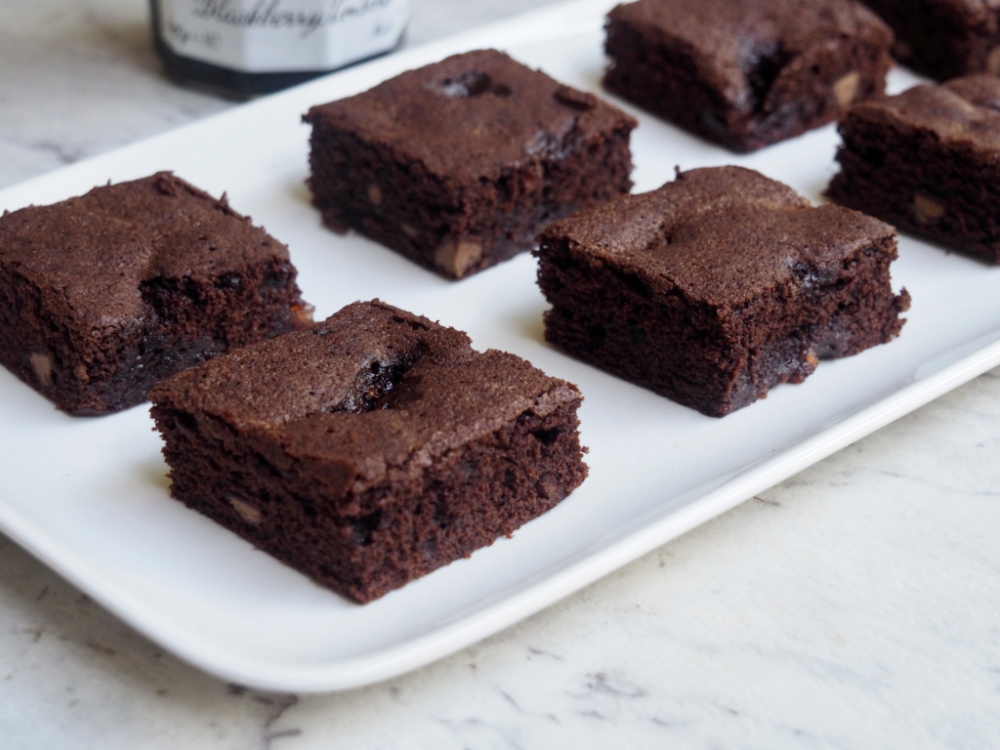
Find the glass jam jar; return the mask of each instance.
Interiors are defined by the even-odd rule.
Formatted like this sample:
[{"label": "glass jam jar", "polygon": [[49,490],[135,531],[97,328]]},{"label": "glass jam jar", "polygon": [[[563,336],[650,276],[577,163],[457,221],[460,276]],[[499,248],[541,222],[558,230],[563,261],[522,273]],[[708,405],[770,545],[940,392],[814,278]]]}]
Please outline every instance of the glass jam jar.
[{"label": "glass jam jar", "polygon": [[275,91],[390,50],[399,44],[410,15],[410,0],[150,0],[154,42],[168,74],[180,82],[201,85],[242,97]]}]

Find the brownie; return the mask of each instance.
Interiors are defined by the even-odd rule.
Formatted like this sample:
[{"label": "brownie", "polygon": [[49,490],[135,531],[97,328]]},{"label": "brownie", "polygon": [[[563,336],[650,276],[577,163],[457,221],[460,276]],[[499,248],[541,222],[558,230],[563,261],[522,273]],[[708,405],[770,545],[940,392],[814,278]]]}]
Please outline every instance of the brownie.
[{"label": "brownie", "polygon": [[551,225],[539,236],[539,285],[553,307],[545,314],[545,338],[576,357],[711,416],[722,416],[762,398],[779,382],[799,383],[814,371],[819,359],[848,356],[896,337],[904,321],[898,315],[910,305],[908,293],[893,294],[888,267],[897,254],[894,228],[862,214],[833,205],[813,207],[789,188],[752,171],[732,166],[679,172],[676,180],[650,192],[621,198]]},{"label": "brownie", "polygon": [[287,331],[308,320],[308,307],[302,302],[286,247],[228,206],[169,173],[159,173],[144,179],[99,187],[82,196],[51,205],[29,207],[0,216],[0,362],[68,414],[95,415],[117,411],[140,403],[156,381],[228,350]]},{"label": "brownie", "polygon": [[492,542],[555,506],[583,481],[587,473],[577,432],[581,396],[575,386],[542,373],[518,357],[498,351],[476,352],[465,334],[376,301],[350,305],[309,331],[294,332],[238,351],[172,377],[154,389],[152,414],[163,436],[174,496],[317,582],[363,604]]},{"label": "brownie", "polygon": [[980,75],[955,79],[941,85],[919,85],[896,96],[853,106],[839,128],[843,140],[836,156],[841,168],[828,187],[827,195],[837,203],[862,210],[906,230],[994,263],[1000,262],[1000,78]]},{"label": "brownie", "polygon": [[631,190],[629,138],[637,121],[589,93],[575,90],[492,49],[460,54],[396,77],[366,92],[310,109],[303,119],[312,125],[309,186],[327,225],[340,232],[352,227],[416,262],[449,278],[464,278],[532,247],[535,233],[549,221]]},{"label": "brownie", "polygon": [[861,0],[880,15],[894,30],[896,38],[892,53],[900,62],[919,72],[940,80],[976,73],[1000,74],[1000,0]]},{"label": "brownie", "polygon": [[692,132],[737,152],[751,151],[834,121],[852,101],[883,94],[893,34],[875,14],[850,0],[641,0],[615,7],[607,16],[605,49],[610,61],[604,82],[607,89]]}]

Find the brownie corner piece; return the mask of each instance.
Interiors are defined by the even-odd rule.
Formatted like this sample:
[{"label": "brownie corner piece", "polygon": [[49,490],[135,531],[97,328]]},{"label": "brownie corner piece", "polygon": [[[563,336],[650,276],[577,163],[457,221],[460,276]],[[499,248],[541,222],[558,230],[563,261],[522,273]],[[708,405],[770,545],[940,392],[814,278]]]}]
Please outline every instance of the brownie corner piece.
[{"label": "brownie corner piece", "polygon": [[352,304],[308,331],[295,332],[239,350],[172,377],[154,389],[152,414],[163,438],[174,496],[320,584],[363,604],[495,541],[555,506],[585,479],[587,471],[579,441],[577,411],[583,397],[574,385],[546,375],[511,353],[474,351],[466,334],[377,301]]},{"label": "brownie corner piece", "polygon": [[607,16],[605,50],[610,62],[603,82],[610,91],[687,130],[736,152],[749,152],[835,121],[851,102],[882,94],[891,61],[892,32],[873,12],[850,0],[640,0],[616,6]]},{"label": "brownie corner piece", "polygon": [[0,216],[0,363],[71,415],[101,415],[140,404],[156,381],[227,350],[306,324],[310,308],[301,299],[286,247],[228,206],[168,172],[138,180],[99,187],[84,195],[48,206],[30,206]]},{"label": "brownie corner piece", "polygon": [[353,228],[414,261],[449,278],[461,279],[532,248],[535,234],[545,223],[630,190],[632,164],[628,140],[637,121],[591,94],[568,87],[496,50],[475,50],[401,74],[355,96],[312,107],[303,119],[312,125],[309,185],[326,224],[338,231]]},{"label": "brownie corner piece", "polygon": [[899,316],[909,305],[908,293],[893,294],[888,266],[897,256],[895,229],[875,219],[835,205],[813,207],[787,186],[737,166],[682,171],[676,180],[652,192],[624,197],[550,225],[540,236],[538,283],[552,307],[545,314],[545,338],[578,358],[710,416],[722,416],[764,397],[770,388],[782,382],[799,383],[812,373],[820,359],[848,356],[897,337],[904,322]]},{"label": "brownie corner piece", "polygon": [[939,80],[981,73],[1000,75],[1000,5],[991,0],[861,0],[882,17],[893,30],[896,38],[892,53],[900,62],[918,72]]},{"label": "brownie corner piece", "polygon": [[854,105],[839,126],[842,142],[835,156],[840,168],[828,187],[827,196],[837,203],[866,212],[909,232],[995,264],[1000,262],[1000,78],[986,74],[958,78],[939,85],[918,85],[894,96]]}]

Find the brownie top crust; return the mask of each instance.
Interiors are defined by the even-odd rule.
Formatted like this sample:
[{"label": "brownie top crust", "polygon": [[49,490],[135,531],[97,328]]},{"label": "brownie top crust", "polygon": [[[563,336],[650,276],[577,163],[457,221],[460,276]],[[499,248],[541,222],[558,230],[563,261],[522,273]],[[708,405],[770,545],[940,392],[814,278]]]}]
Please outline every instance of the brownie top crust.
[{"label": "brownie top crust", "polygon": [[546,375],[518,357],[500,351],[475,352],[464,333],[376,301],[350,305],[308,331],[298,331],[242,349],[180,373],[159,385],[150,396],[153,403],[166,402],[203,420],[217,420],[240,433],[256,435],[272,454],[267,459],[285,471],[298,462],[329,464],[324,480],[334,496],[418,473],[436,457],[494,431],[528,411],[542,417],[581,397],[575,386]]},{"label": "brownie top crust", "polygon": [[813,207],[790,188],[751,170],[731,166],[699,169],[679,173],[676,180],[650,192],[622,197],[549,226],[541,235],[542,240],[562,241],[583,249],[596,260],[640,277],[654,289],[679,290],[694,300],[717,306],[738,306],[769,290],[786,285],[789,290],[823,280],[825,272],[835,279],[846,255],[895,234],[892,226],[854,211],[831,205]]},{"label": "brownie top crust", "polygon": [[157,278],[190,278],[208,283],[219,274],[271,259],[288,260],[288,248],[230,208],[225,199],[218,200],[165,171],[140,180],[95,188],[83,196],[46,206],[31,206],[0,216],[0,266],[39,287],[59,295],[75,318],[98,327],[126,323],[143,315],[142,282]]},{"label": "brownie top crust", "polygon": [[887,49],[893,42],[893,33],[876,14],[853,0],[640,0],[632,3],[617,5],[608,15],[608,23],[623,24],[642,30],[644,36],[666,46],[681,44],[693,60],[699,76],[739,109],[753,109],[759,94],[753,87],[764,86],[786,66],[796,66],[795,59],[810,50],[839,39],[861,37]]},{"label": "brownie top crust", "polygon": [[497,50],[479,50],[453,56],[419,69],[408,71],[356,96],[313,107],[303,118],[308,122],[353,132],[364,141],[384,143],[401,163],[417,162],[440,179],[467,182],[483,178],[496,178],[502,170],[543,159],[562,159],[591,134],[605,133],[621,125],[633,129],[637,121],[591,94],[562,85],[542,72],[530,69]]},{"label": "brownie top crust", "polygon": [[988,75],[974,75],[950,80],[942,85],[918,85],[900,94],[882,99],[856,103],[847,116],[905,131],[932,131],[941,142],[956,146],[960,144],[976,152],[991,154],[995,160],[1000,154],[1000,78]]}]

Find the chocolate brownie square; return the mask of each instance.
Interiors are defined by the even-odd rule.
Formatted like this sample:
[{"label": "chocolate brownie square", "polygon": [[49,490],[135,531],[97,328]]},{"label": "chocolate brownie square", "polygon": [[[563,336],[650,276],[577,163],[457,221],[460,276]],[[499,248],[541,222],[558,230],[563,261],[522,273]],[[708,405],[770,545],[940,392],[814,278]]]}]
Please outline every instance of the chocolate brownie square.
[{"label": "chocolate brownie square", "polygon": [[165,377],[228,350],[287,331],[308,320],[308,307],[302,302],[286,247],[228,206],[169,173],[159,173],[144,179],[96,188],[85,195],[48,206],[32,206],[0,216],[0,362],[68,414],[95,415],[121,410],[143,401],[152,385]]},{"label": "chocolate brownie square", "polygon": [[827,195],[837,203],[864,211],[903,229],[994,263],[1000,263],[1000,78],[981,75],[955,79],[939,86],[919,85],[898,95],[853,106],[839,128],[843,141],[836,154],[841,169],[829,186]]},{"label": "chocolate brownie square", "polygon": [[850,0],[643,0],[615,7],[607,16],[605,49],[610,61],[604,84],[611,91],[692,132],[737,152],[751,151],[834,121],[852,101],[881,94],[891,61],[889,50],[893,37],[889,29],[874,13]]},{"label": "chocolate brownie square", "polygon": [[632,165],[628,139],[637,121],[594,96],[565,86],[493,49],[461,54],[398,76],[356,96],[312,108],[303,119],[312,124],[309,186],[326,223],[339,232],[352,227],[424,266],[452,278],[464,278],[532,247],[535,233],[547,222],[629,191]]},{"label": "chocolate brownie square", "polygon": [[898,315],[910,305],[908,293],[893,294],[888,267],[897,254],[894,228],[854,211],[830,205],[815,208],[789,188],[752,171],[733,166],[680,172],[676,180],[648,193],[624,197],[550,225],[540,236],[538,284],[553,307],[545,315],[545,338],[578,358],[711,416],[722,416],[762,398],[779,382],[800,382],[813,372],[819,359],[848,356],[896,337],[904,321]]},{"label": "chocolate brownie square", "polygon": [[152,391],[153,415],[164,440],[174,496],[317,582],[359,602],[365,603],[492,542],[555,506],[586,478],[577,430],[581,396],[575,386],[546,375],[518,357],[498,351],[475,352],[465,334],[376,301],[352,304],[309,331],[296,332],[238,351],[172,377]]},{"label": "chocolate brownie square", "polygon": [[901,62],[919,72],[940,80],[976,73],[1000,74],[1000,3],[996,0],[861,0],[885,20],[897,35],[892,54]]}]

